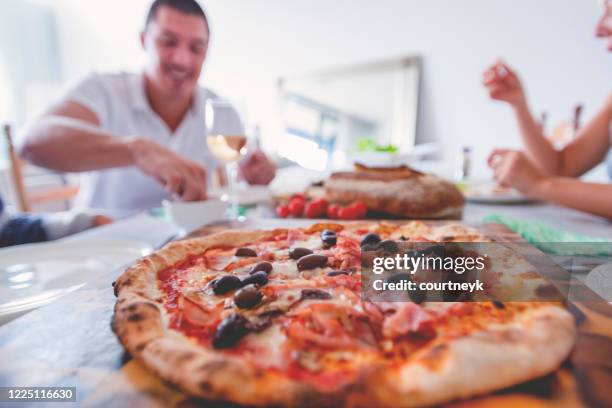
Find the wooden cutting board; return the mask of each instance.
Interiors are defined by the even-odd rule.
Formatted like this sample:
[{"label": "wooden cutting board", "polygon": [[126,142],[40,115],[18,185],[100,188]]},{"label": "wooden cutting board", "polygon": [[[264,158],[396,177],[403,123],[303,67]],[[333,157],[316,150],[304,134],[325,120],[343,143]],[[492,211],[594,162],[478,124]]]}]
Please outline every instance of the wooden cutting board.
[{"label": "wooden cutting board", "polygon": [[[115,271],[104,278],[47,306],[26,315],[0,328],[0,386],[76,386],[78,406],[111,407],[228,407],[227,403],[206,401],[190,398],[150,373],[138,362],[125,353],[110,329],[110,322],[115,300],[111,284],[122,271]],[[572,285],[592,295],[593,301],[570,305],[570,309],[577,318],[579,334],[575,350],[560,370],[547,376],[482,397],[445,405],[452,408],[518,407],[612,407],[612,307],[591,292],[579,282],[571,281]],[[274,228],[284,226],[300,226],[297,220],[291,224],[284,220],[270,220],[261,222],[233,224],[222,223],[205,227],[194,232],[191,236],[201,236],[230,228]],[[502,241],[521,241],[520,237],[501,225],[476,226],[482,231]],[[304,226],[313,221],[303,221]],[[29,406],[20,402],[19,407]]]}]

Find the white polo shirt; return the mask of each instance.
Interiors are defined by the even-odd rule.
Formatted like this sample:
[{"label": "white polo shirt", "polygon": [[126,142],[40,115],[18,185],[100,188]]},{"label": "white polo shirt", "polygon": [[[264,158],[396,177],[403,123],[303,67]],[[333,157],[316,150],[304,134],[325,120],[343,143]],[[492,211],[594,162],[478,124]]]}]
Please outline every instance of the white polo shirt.
[{"label": "white polo shirt", "polygon": [[[102,129],[121,137],[137,136],[154,141],[180,155],[203,165],[211,175],[217,161],[208,150],[206,145],[205,102],[207,98],[219,98],[212,91],[197,87],[192,106],[174,133],[151,108],[145,95],[143,74],[117,73],[115,74],[92,74],[69,89],[62,99],[78,103],[93,111],[98,118]],[[118,218],[130,215],[160,205],[162,201],[171,197],[156,180],[144,174],[136,166],[87,172],[82,174],[79,194],[74,205],[81,207],[88,207]],[[229,117],[222,121],[233,128],[232,133],[240,134],[245,130],[236,110],[223,112]]]}]

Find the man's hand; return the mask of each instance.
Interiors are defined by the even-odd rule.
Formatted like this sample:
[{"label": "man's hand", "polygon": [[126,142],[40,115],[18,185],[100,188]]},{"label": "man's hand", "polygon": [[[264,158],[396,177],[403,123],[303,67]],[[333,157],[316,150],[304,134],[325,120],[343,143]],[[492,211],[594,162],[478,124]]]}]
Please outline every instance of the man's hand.
[{"label": "man's hand", "polygon": [[493,169],[494,177],[501,186],[508,187],[512,187],[528,195],[534,195],[539,185],[546,180],[546,176],[531,162],[523,152],[514,150],[496,149],[490,155],[488,159],[489,166]]},{"label": "man's hand", "polygon": [[517,76],[505,63],[498,61],[483,72],[483,84],[487,89],[491,98],[495,100],[504,101],[509,103],[515,107],[525,103],[525,94],[521,82]]},{"label": "man's hand", "polygon": [[206,171],[199,164],[183,158],[170,150],[154,142],[144,139],[136,138],[127,143],[134,159],[134,164],[144,173],[158,180],[165,188],[170,193],[182,201],[196,201],[206,199]]},{"label": "man's hand", "polygon": [[240,168],[243,176],[250,185],[265,185],[270,183],[274,179],[276,172],[276,167],[266,156],[262,151],[256,150],[245,158],[240,164]]}]

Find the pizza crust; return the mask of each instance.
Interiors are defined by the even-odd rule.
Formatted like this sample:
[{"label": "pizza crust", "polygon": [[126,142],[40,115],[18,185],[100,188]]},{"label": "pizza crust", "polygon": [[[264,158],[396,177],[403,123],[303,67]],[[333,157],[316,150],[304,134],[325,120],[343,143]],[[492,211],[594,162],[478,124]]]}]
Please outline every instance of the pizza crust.
[{"label": "pizza crust", "polygon": [[123,346],[136,358],[161,377],[171,382],[189,394],[209,399],[228,400],[238,403],[258,406],[279,405],[291,407],[330,406],[353,406],[412,407],[430,405],[453,399],[477,395],[532,379],[550,372],[559,366],[571,350],[575,331],[573,317],[566,311],[555,305],[532,310],[510,324],[491,328],[451,341],[436,344],[420,351],[401,367],[391,371],[387,366],[364,368],[358,375],[358,379],[349,386],[324,393],[311,385],[292,380],[275,371],[257,367],[236,356],[223,354],[199,346],[179,332],[168,328],[168,319],[162,304],[163,300],[157,285],[157,273],[191,255],[201,253],[211,247],[223,245],[242,246],[287,230],[268,231],[227,231],[207,237],[173,243],[138,262],[120,277],[115,286],[115,292],[118,297],[113,318],[112,327]]},{"label": "pizza crust", "polygon": [[416,407],[433,405],[452,400],[476,396],[531,380],[556,370],[569,354],[573,346],[575,337],[575,323],[571,314],[560,307],[552,305],[530,310],[519,316],[517,320],[510,324],[479,331],[452,341],[437,344],[419,352],[412,361],[408,362],[396,371],[381,373],[381,377],[371,379],[370,389],[377,397],[376,405],[388,407]]}]

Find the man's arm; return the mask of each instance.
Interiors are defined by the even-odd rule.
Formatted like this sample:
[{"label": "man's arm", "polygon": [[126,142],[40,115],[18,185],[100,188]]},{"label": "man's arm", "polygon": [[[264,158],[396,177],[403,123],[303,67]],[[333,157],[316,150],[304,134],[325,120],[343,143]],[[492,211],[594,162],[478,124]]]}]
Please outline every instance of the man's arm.
[{"label": "man's arm", "polygon": [[38,120],[25,129],[19,140],[19,149],[22,156],[37,165],[60,171],[75,172],[97,170],[135,165],[144,173],[154,178],[172,194],[185,201],[200,200],[206,198],[206,174],[204,169],[196,163],[183,158],[166,148],[146,139],[137,137],[120,137],[99,129],[100,122],[95,113],[79,103],[71,102],[63,102],[53,107]]},{"label": "man's arm", "polygon": [[58,171],[77,172],[135,165],[135,160],[129,145],[134,139],[123,139],[104,131],[99,128],[100,123],[96,115],[89,109],[77,103],[71,102],[63,102],[53,107],[38,120],[26,128],[19,139],[18,147],[21,155],[34,164]]}]

